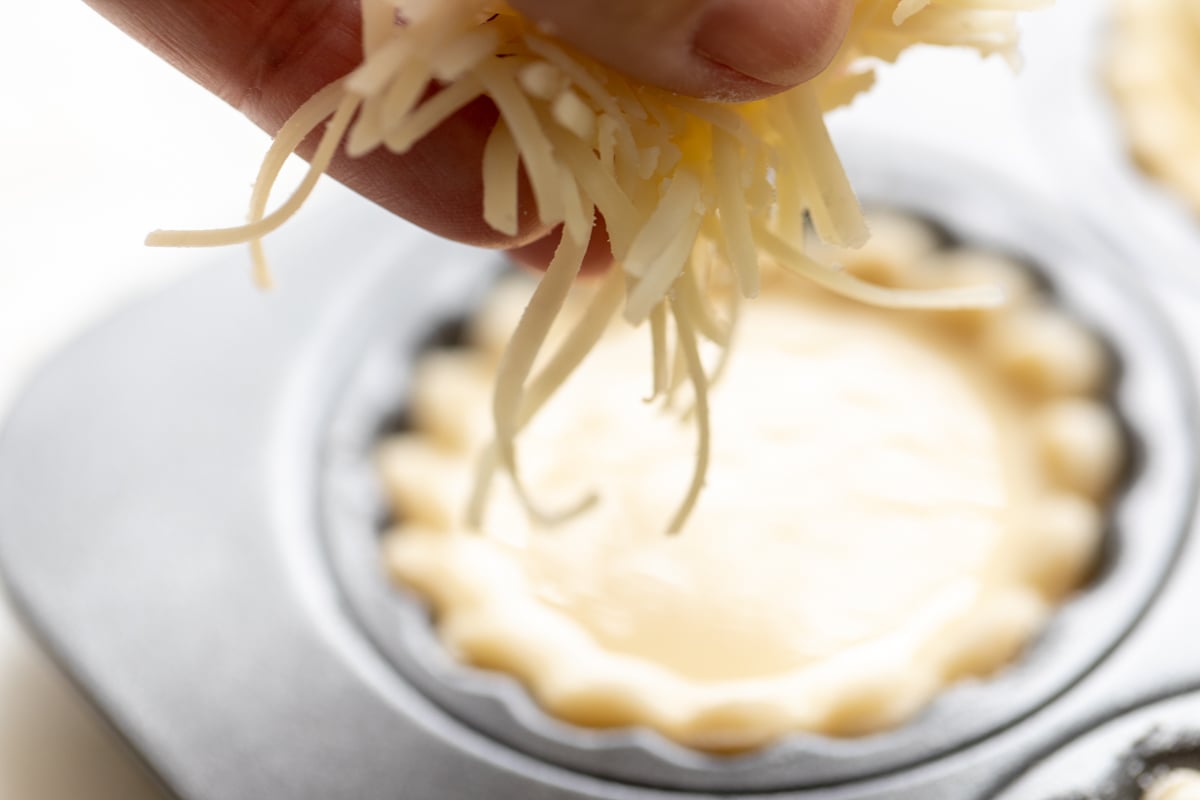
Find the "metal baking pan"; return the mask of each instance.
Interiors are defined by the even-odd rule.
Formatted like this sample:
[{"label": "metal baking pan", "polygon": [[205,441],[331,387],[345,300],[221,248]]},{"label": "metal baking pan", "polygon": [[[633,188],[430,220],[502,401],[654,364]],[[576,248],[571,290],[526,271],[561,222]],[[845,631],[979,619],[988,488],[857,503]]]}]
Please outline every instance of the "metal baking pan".
[{"label": "metal baking pan", "polygon": [[297,230],[274,246],[283,286],[267,296],[248,289],[241,255],[117,316],[68,348],[29,387],[0,437],[0,561],[12,598],[50,650],[173,791],[184,800],[259,798],[635,800],[766,796],[781,800],[984,800],[1063,743],[1125,710],[1200,685],[1200,642],[1187,636],[1200,601],[1200,554],[1185,546],[1195,499],[1194,377],[1200,368],[1198,301],[1173,294],[1169,316],[1135,277],[1138,265],[1121,245],[1042,207],[995,175],[906,148],[904,160],[890,158],[895,143],[869,141],[850,148],[851,173],[868,203],[909,210],[939,225],[952,239],[1008,252],[1037,270],[1063,304],[1108,340],[1120,369],[1112,395],[1136,444],[1136,464],[1115,509],[1106,563],[1095,583],[1066,606],[1020,662],[993,679],[952,688],[921,716],[897,730],[852,740],[796,735],[756,755],[722,758],[694,754],[644,731],[588,732],[548,719],[511,681],[450,664],[434,640],[420,604],[387,583],[377,551],[384,509],[368,463],[371,445],[396,421],[414,357],[477,304],[502,266],[494,256],[421,236],[382,212],[360,205],[335,212],[319,237]]}]

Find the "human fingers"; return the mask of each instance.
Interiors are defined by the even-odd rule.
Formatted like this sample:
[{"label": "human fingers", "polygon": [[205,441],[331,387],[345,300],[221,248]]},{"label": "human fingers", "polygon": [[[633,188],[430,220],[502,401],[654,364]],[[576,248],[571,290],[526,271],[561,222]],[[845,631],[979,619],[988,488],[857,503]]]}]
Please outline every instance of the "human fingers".
[{"label": "human fingers", "polygon": [[552,32],[600,61],[645,82],[688,95],[721,101],[746,101],[768,96],[810,79],[827,66],[845,35],[853,8],[851,0],[509,0],[514,7]]}]

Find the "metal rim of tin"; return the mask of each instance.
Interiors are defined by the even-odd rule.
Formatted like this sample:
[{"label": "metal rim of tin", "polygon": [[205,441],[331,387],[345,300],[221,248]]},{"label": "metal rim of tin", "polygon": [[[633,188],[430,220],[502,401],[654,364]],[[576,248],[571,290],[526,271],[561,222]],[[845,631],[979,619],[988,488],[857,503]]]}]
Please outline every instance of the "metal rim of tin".
[{"label": "metal rim of tin", "polygon": [[[753,754],[724,758],[696,753],[647,730],[590,731],[557,721],[541,710],[514,678],[459,665],[443,650],[421,601],[391,584],[383,573],[378,540],[384,505],[372,471],[370,451],[404,394],[418,347],[385,341],[365,359],[334,410],[321,489],[322,525],[335,581],[366,636],[395,668],[444,710],[485,735],[543,761],[600,778],[653,788],[710,792],[754,792],[801,789],[853,782],[908,768],[983,739],[1045,706],[1083,677],[1112,651],[1151,603],[1179,545],[1190,514],[1195,466],[1184,442],[1191,438],[1190,397],[1175,347],[1152,307],[1104,240],[1037,205],[997,176],[920,151],[902,161],[888,157],[893,148],[851,141],[848,164],[865,202],[908,211],[933,222],[966,244],[997,249],[1031,265],[1048,282],[1058,303],[1099,332],[1114,352],[1122,374],[1112,397],[1139,450],[1134,476],[1112,510],[1109,560],[1096,582],[1062,608],[1020,661],[989,680],[951,686],[918,717],[894,730],[851,740],[798,733]],[[477,294],[456,310],[468,315],[497,273],[480,277]]]},{"label": "metal rim of tin", "polygon": [[1119,109],[1105,81],[1107,48],[1112,36],[1114,3],[1091,0],[1056,0],[1054,9],[1039,13],[1024,30],[1023,48],[1025,72],[1021,83],[1030,117],[1029,126],[1045,164],[1053,170],[1067,199],[1096,225],[1151,244],[1158,256],[1140,265],[1162,279],[1195,292],[1200,285],[1200,221],[1191,207],[1164,185],[1142,171],[1131,157]]},{"label": "metal rim of tin", "polygon": [[1107,720],[1036,763],[998,796],[995,800],[1014,800],[1086,797],[1098,800],[1141,800],[1149,779],[1163,771],[1179,768],[1200,769],[1200,690],[1161,698]]}]

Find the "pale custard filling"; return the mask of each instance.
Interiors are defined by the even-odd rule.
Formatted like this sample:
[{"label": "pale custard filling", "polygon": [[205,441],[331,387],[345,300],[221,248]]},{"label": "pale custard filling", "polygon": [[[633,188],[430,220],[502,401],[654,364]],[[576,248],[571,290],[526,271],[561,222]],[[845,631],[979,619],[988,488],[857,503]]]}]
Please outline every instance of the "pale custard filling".
[{"label": "pale custard filling", "polygon": [[[1025,297],[1010,311],[965,317],[881,313],[776,279],[743,311],[727,372],[711,393],[713,463],[698,507],[679,536],[664,535],[664,523],[692,468],[697,441],[690,425],[678,419],[691,400],[680,390],[671,412],[630,399],[647,394],[648,348],[640,332],[614,324],[585,364],[523,434],[521,469],[529,486],[565,502],[595,490],[598,506],[554,529],[537,529],[505,482],[498,484],[480,532],[461,523],[476,454],[490,439],[489,399],[496,360],[527,288],[511,285],[498,292],[476,321],[476,348],[431,354],[418,370],[413,409],[416,430],[386,443],[381,461],[401,521],[388,540],[388,560],[397,578],[433,602],[444,642],[467,662],[516,674],[551,712],[585,726],[647,725],[687,745],[716,750],[752,748],[794,729],[853,735],[895,725],[922,707],[945,683],[992,671],[1012,658],[1043,623],[1052,603],[1085,579],[1100,544],[1103,500],[1121,457],[1112,412],[1087,395],[1100,385],[1104,365],[1097,343],[1075,323]],[[1039,354],[1038,343],[1008,330],[1019,311],[1054,315],[1074,344]],[[1086,368],[1089,358],[1096,373],[1077,378],[1090,386],[1066,391],[1045,377]],[[1013,266],[968,258],[959,275],[980,264],[1001,270],[1014,287],[1027,285]],[[1086,408],[1085,419],[1034,421],[1066,403]],[[1072,464],[1074,424],[1093,455]],[[1102,465],[1088,483],[1071,472],[1093,467],[1097,452]],[[915,259],[909,281],[933,256]]]},{"label": "pale custard filling", "polygon": [[1116,5],[1108,80],[1120,109],[1133,156],[1145,170],[1171,187],[1199,213],[1200,209],[1200,0],[1121,0]]}]

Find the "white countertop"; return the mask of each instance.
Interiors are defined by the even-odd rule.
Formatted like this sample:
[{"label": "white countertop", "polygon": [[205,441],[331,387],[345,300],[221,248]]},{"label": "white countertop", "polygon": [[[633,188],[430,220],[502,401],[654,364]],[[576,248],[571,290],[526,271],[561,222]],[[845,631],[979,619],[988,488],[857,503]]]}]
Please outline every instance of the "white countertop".
[{"label": "white countertop", "polygon": [[[212,259],[210,252],[149,250],[140,244],[147,230],[159,227],[222,225],[240,222],[250,185],[268,141],[262,132],[107,24],[82,3],[14,3],[0,28],[0,94],[6,101],[0,116],[0,410],[4,409],[40,361],[98,317]],[[165,797],[26,634],[13,614],[0,604],[0,798],[48,800],[140,800]],[[1023,117],[1018,87],[1003,62],[982,62],[971,54],[914,53],[847,117],[854,127],[886,126],[890,133],[928,140],[951,152],[976,154],[986,142],[992,167],[1037,182],[1041,174]],[[317,203],[355,202],[347,191],[327,180],[318,191]],[[298,174],[294,164],[283,181]]]}]

